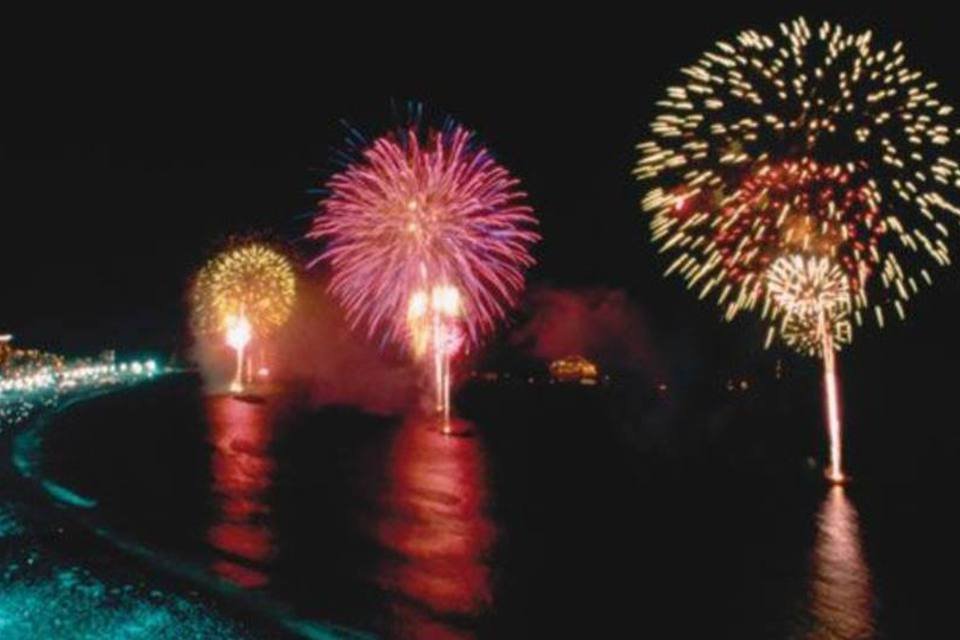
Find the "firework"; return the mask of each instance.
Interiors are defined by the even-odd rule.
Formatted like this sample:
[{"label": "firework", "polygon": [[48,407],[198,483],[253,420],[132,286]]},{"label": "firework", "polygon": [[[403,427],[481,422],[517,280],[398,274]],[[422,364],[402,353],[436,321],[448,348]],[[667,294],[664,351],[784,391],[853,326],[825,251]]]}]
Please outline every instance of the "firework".
[{"label": "firework", "polygon": [[827,258],[805,257],[799,254],[778,258],[768,270],[765,277],[769,305],[767,310],[771,319],[767,340],[768,347],[778,332],[781,338],[788,346],[805,355],[823,357],[824,334],[828,332],[832,348],[836,350],[852,341],[852,327],[850,322],[851,298],[847,280],[839,267]]},{"label": "firework", "polygon": [[848,34],[840,26],[824,23],[814,33],[802,18],[781,26],[778,37],[745,30],[730,42],[721,42],[684,70],[685,84],[669,88],[652,125],[653,139],[638,145],[641,156],[634,173],[641,179],[657,181],[644,198],[644,208],[653,212],[652,235],[663,251],[676,253],[667,271],[678,272],[704,297],[715,292],[727,318],[764,300],[764,272],[781,255],[802,250],[830,257],[848,278],[856,324],[863,324],[863,310],[871,309],[881,327],[890,308],[902,317],[920,282],[932,282],[928,266],[949,264],[946,219],[960,214],[955,202],[960,166],[946,154],[957,133],[948,120],[953,110],[936,96],[936,85],[908,66],[900,42],[888,49],[875,49],[871,32]]},{"label": "firework", "polygon": [[823,359],[831,455],[830,478],[840,480],[840,428],[834,351],[851,339],[853,325],[861,326],[868,312],[882,328],[891,310],[903,319],[906,304],[919,290],[921,281],[932,285],[931,267],[949,265],[947,220],[960,214],[956,190],[960,185],[960,166],[949,154],[958,132],[950,122],[953,109],[937,96],[937,84],[908,66],[901,42],[885,49],[874,46],[872,32],[850,33],[826,21],[815,31],[800,17],[770,36],[750,29],[704,53],[697,62],[683,69],[684,83],[669,88],[651,125],[652,138],[640,144],[635,176],[654,183],[643,199],[643,208],[652,213],[652,237],[662,253],[673,253],[666,274],[678,272],[701,297],[715,296],[728,321],[744,310],[758,309],[777,318],[767,342],[778,332],[789,347]]},{"label": "firework", "polygon": [[212,259],[198,274],[192,292],[194,327],[198,334],[221,334],[225,329],[229,318],[243,315],[247,318],[254,336],[267,337],[285,324],[291,313],[296,294],[295,273],[291,263],[280,253],[266,245],[251,243],[225,251]]},{"label": "firework", "polygon": [[328,241],[325,251],[316,259],[330,263],[334,274],[329,288],[345,309],[352,326],[365,328],[368,338],[377,338],[381,345],[395,344],[426,360],[442,361],[434,373],[438,398],[449,397],[449,360],[452,348],[476,344],[494,329],[514,304],[524,284],[524,272],[533,262],[528,249],[540,238],[533,229],[537,223],[516,180],[475,139],[474,134],[458,125],[440,130],[410,125],[371,141],[345,170],[333,176],[326,185],[328,192],[309,236]]},{"label": "firework", "polygon": [[284,324],[290,316],[295,298],[295,273],[291,264],[282,254],[264,244],[250,243],[227,250],[213,258],[198,274],[191,292],[194,330],[200,336],[223,335],[227,344],[237,352],[236,376],[231,388],[235,390],[242,388],[244,355],[247,345],[254,339],[266,339]]},{"label": "firework", "polygon": [[830,465],[827,477],[834,482],[842,482],[844,478],[842,470],[842,434],[835,352],[843,344],[849,343],[851,339],[849,316],[851,306],[848,281],[839,265],[826,258],[805,257],[801,255],[779,257],[770,267],[765,278],[774,325],[768,335],[768,345],[775,333],[776,322],[779,324],[781,337],[787,345],[806,355],[818,356],[822,359],[826,413],[830,450]]}]

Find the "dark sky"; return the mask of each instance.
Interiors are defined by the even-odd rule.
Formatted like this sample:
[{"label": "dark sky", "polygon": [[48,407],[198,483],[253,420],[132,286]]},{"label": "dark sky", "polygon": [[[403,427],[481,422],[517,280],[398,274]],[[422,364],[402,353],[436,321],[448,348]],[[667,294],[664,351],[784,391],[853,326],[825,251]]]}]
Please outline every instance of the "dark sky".
[{"label": "dark sky", "polygon": [[[702,10],[697,3],[664,3],[648,12],[641,3],[609,13],[583,4],[567,11],[556,4],[535,15],[478,5],[479,14],[381,16],[350,20],[334,16],[292,16],[283,24],[248,16],[248,23],[154,24],[145,16],[139,26],[101,37],[85,30],[53,29],[18,52],[15,77],[5,80],[0,148],[0,327],[21,335],[24,341],[70,352],[91,352],[107,345],[129,350],[172,348],[182,333],[183,294],[188,278],[218,241],[233,233],[266,230],[293,241],[303,232],[314,199],[308,192],[326,173],[331,150],[342,138],[341,118],[373,130],[388,122],[390,98],[424,100],[477,130],[503,163],[522,180],[541,219],[543,237],[531,282],[542,286],[623,288],[645,312],[665,348],[685,353],[713,350],[747,359],[758,347],[751,327],[721,325],[714,308],[689,296],[678,280],[663,281],[638,204],[642,190],[630,177],[634,151],[665,85],[715,40],[749,26],[772,31],[778,22],[802,12],[809,19],[840,18],[851,27],[875,27],[881,40],[903,38],[912,62],[941,80],[947,96],[960,103],[960,69],[951,19],[919,2],[857,8],[847,3],[818,10],[771,2],[760,9],[747,5]],[[953,337],[959,273],[948,273],[912,307],[910,321],[881,333],[865,331],[857,355],[872,372],[893,362],[910,367],[957,351]]]}]

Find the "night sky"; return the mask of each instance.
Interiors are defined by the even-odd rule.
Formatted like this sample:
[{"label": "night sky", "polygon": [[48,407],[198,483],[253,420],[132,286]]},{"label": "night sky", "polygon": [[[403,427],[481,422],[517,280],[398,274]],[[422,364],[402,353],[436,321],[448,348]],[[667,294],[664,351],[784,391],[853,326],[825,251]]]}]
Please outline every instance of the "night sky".
[{"label": "night sky", "polygon": [[[544,241],[535,249],[539,264],[530,275],[531,286],[623,289],[643,311],[656,341],[678,367],[692,354],[734,368],[760,354],[760,332],[751,322],[723,325],[715,309],[686,292],[678,279],[663,280],[638,203],[644,189],[631,178],[635,143],[642,138],[663,88],[716,39],[750,26],[766,31],[801,12],[811,21],[839,18],[849,28],[874,27],[881,43],[903,38],[910,61],[941,82],[944,96],[960,104],[960,71],[952,22],[917,3],[865,8],[788,9],[783,2],[705,10],[691,3],[668,3],[645,15],[640,5],[614,13],[552,8],[529,18],[484,7],[482,15],[406,15],[352,20],[331,16],[292,17],[285,25],[256,20],[241,27],[227,22],[173,29],[132,29],[101,39],[90,33],[46,34],[58,46],[24,48],[16,79],[5,84],[0,159],[0,274],[0,329],[18,334],[22,342],[80,355],[103,349],[171,351],[184,343],[184,291],[189,278],[217,244],[231,234],[268,230],[294,244],[304,231],[317,197],[309,193],[329,172],[331,151],[343,138],[342,118],[372,133],[389,123],[390,100],[423,100],[477,130],[496,155],[523,183],[540,218]],[[870,378],[868,386],[899,385],[914,369],[957,358],[955,331],[960,272],[936,272],[937,285],[909,307],[908,323],[861,331],[846,365]]]}]

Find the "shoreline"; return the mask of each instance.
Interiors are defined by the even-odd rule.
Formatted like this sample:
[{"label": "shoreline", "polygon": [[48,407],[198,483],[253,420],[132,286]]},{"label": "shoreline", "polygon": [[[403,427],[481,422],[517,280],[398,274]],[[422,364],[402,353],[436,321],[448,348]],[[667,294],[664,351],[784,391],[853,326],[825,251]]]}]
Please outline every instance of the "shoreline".
[{"label": "shoreline", "polygon": [[[0,433],[0,479],[5,481],[0,496],[0,525],[10,519],[5,511],[12,510],[15,514],[12,527],[27,538],[43,538],[40,553],[55,564],[82,565],[92,581],[110,583],[132,575],[153,596],[158,593],[182,600],[224,627],[213,637],[268,638],[306,638],[313,640],[332,638],[362,638],[373,637],[349,629],[296,618],[281,605],[261,598],[207,574],[200,568],[154,551],[96,522],[94,511],[97,502],[43,477],[38,470],[38,450],[42,445],[43,433],[56,423],[57,418],[79,405],[107,396],[124,393],[145,383],[139,383],[81,392],[37,410],[26,419],[5,428]],[[0,527],[0,552],[8,538]],[[184,371],[156,377],[153,382]],[[49,529],[59,533],[54,536],[44,535]],[[0,632],[7,628],[0,620]],[[176,631],[170,638],[182,637]]]}]

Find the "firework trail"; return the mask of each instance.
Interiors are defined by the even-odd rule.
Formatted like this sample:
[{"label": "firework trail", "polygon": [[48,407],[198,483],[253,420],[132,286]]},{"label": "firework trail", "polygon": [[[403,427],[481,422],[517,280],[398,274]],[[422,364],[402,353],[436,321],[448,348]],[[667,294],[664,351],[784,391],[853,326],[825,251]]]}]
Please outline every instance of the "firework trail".
[{"label": "firework trail", "polygon": [[539,239],[535,219],[516,180],[476,141],[473,133],[457,125],[440,130],[410,125],[371,141],[343,171],[333,176],[326,185],[328,196],[323,200],[309,237],[327,241],[326,248],[315,261],[327,261],[334,271],[329,289],[344,307],[352,327],[364,326],[368,338],[397,345],[432,364],[438,409],[446,416],[449,412],[450,358],[462,344],[475,346],[502,321],[524,287],[524,271],[534,263],[528,249]]},{"label": "firework trail", "polygon": [[454,286],[434,286],[431,291],[419,290],[412,294],[408,308],[407,323],[414,355],[419,359],[432,356],[436,406],[438,412],[442,414],[444,425],[449,425],[450,411],[451,359],[459,350],[463,341],[463,334],[458,325],[461,310],[459,290]]},{"label": "firework trail", "polygon": [[[673,254],[666,273],[679,273],[702,298],[714,295],[728,321],[743,310],[758,309],[769,313],[771,272],[779,259],[799,255],[828,260],[849,291],[851,326],[862,326],[868,313],[881,328],[891,311],[903,319],[907,302],[919,291],[921,282],[932,284],[931,267],[949,265],[948,221],[960,215],[956,191],[960,183],[960,165],[949,155],[959,133],[952,123],[953,108],[937,97],[937,85],[908,65],[901,42],[887,48],[874,47],[872,32],[848,33],[840,26],[824,22],[815,31],[801,18],[781,25],[776,36],[748,30],[704,53],[696,63],[682,69],[684,82],[668,89],[651,126],[652,138],[638,145],[640,156],[634,174],[641,180],[653,182],[642,203],[652,215],[652,235],[661,252]],[[793,347],[833,360],[834,348],[825,349],[822,337],[832,333],[835,322],[784,313],[781,334]]]},{"label": "firework trail", "polygon": [[[822,358],[828,432],[830,447],[830,466],[827,472],[828,478],[834,483],[843,482],[841,424],[835,353],[842,344],[849,343],[851,330],[849,320],[851,304],[848,282],[839,266],[826,257],[816,258],[797,254],[778,258],[766,274],[766,286],[772,306],[773,323],[779,322],[780,335],[787,345],[804,354]],[[775,325],[770,327],[768,345],[776,331]]]},{"label": "firework trail", "polygon": [[242,392],[244,380],[243,374],[244,368],[244,356],[245,350],[251,339],[252,329],[250,324],[245,315],[229,316],[226,321],[226,344],[236,351],[237,360],[234,378],[230,386],[230,390],[235,393]]},{"label": "firework trail", "polygon": [[295,272],[289,260],[279,252],[266,245],[258,243],[247,243],[229,249],[212,258],[197,275],[191,293],[193,327],[196,334],[202,336],[223,335],[227,344],[237,352],[238,361],[235,379],[230,388],[238,390],[242,389],[244,352],[248,344],[254,339],[266,339],[287,322],[291,313],[296,296]]}]

